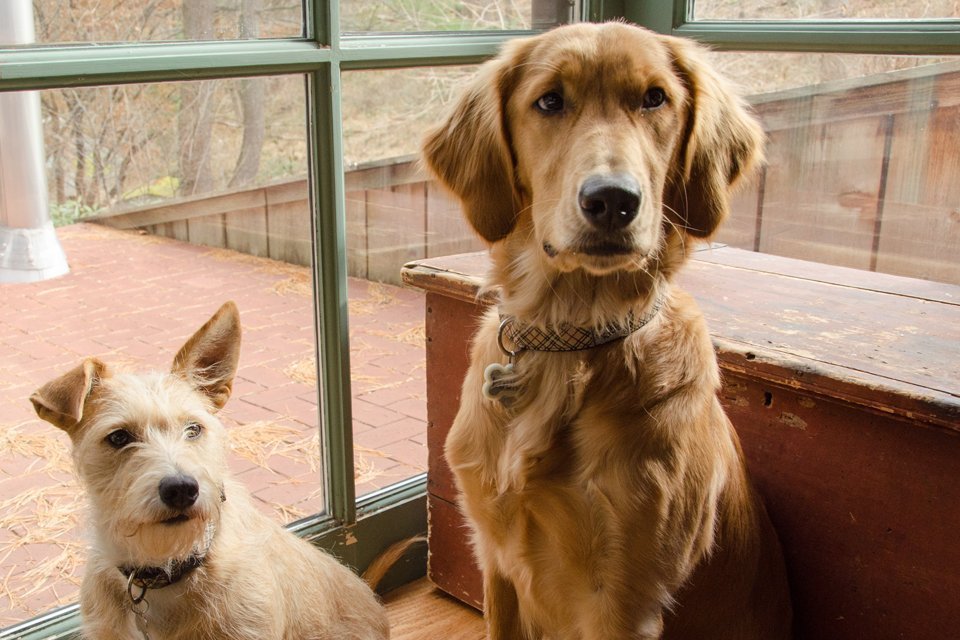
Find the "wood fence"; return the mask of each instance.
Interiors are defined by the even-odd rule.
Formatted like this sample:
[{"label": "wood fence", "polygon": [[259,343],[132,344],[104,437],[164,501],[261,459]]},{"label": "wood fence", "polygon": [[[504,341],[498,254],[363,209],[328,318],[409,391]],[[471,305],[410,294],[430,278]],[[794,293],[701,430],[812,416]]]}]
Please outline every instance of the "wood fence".
[{"label": "wood fence", "polygon": [[954,62],[761,96],[752,102],[768,133],[767,164],[759,177],[736,197],[731,218],[718,236],[718,240],[740,248],[837,265],[960,284],[960,64]]},{"label": "wood fence", "polygon": [[[768,133],[767,163],[761,174],[735,196],[732,215],[716,240],[740,248],[831,264],[960,284],[960,63],[944,64],[759,96],[751,100]],[[476,250],[483,246],[463,220],[456,202],[438,185],[426,179],[409,156],[363,166],[346,172],[347,255],[349,275],[398,284],[401,265],[411,260]],[[98,217],[98,221],[121,228],[141,228],[156,234],[305,265],[311,260],[311,238],[306,181],[301,179],[238,191],[119,211]]]}]

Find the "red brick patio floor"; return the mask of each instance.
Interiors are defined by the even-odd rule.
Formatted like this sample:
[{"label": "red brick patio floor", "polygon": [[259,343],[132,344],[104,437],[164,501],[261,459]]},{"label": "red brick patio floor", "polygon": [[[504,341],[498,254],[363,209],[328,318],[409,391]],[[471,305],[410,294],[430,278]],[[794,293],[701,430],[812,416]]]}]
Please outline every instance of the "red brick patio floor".
[{"label": "red brick patio floor", "polygon": [[[75,599],[83,562],[83,498],[71,467],[68,436],[36,417],[27,398],[41,384],[76,365],[85,356],[97,356],[109,364],[138,368],[167,368],[176,349],[228,298],[240,307],[244,336],[239,372],[232,398],[220,414],[232,437],[231,469],[244,481],[266,513],[287,522],[323,509],[318,450],[318,417],[311,284],[308,269],[242,254],[82,223],[57,230],[71,266],[70,275],[40,283],[0,285],[0,551],[0,628]],[[426,470],[426,417],[422,294],[398,287],[352,279],[348,282],[351,372],[357,491],[358,496]]]}]

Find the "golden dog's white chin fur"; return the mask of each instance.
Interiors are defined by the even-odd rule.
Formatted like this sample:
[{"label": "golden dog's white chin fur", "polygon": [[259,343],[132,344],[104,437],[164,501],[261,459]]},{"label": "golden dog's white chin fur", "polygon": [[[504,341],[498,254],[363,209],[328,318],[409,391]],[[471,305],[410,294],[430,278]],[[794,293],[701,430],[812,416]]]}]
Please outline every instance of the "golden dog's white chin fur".
[{"label": "golden dog's white chin fur", "polygon": [[[498,294],[498,306],[487,313],[474,339],[459,410],[444,451],[454,473],[484,579],[485,614],[492,640],[630,640],[659,638],[709,640],[780,640],[790,637],[791,609],[780,547],[767,514],[747,478],[736,434],[718,402],[719,372],[707,329],[694,301],[671,282],[697,239],[709,237],[727,214],[729,187],[761,160],[762,130],[724,81],[712,71],[698,45],[619,23],[570,26],[511,43],[469,83],[447,120],[426,136],[424,162],[461,199],[468,221],[491,245],[493,268],[487,285]],[[496,341],[501,315],[545,329],[565,324],[601,329],[651,315],[650,322],[627,337],[583,352],[520,352],[508,380],[512,401],[504,404],[481,393],[486,365],[507,362]],[[608,185],[601,208],[588,186],[597,175]]]},{"label": "golden dog's white chin fur", "polygon": [[[79,597],[84,637],[93,640],[140,640],[147,635],[153,640],[383,640],[390,637],[385,613],[368,585],[333,558],[259,513],[243,486],[231,478],[226,461],[226,431],[215,415],[229,397],[239,355],[240,333],[238,310],[228,302],[179,350],[170,373],[114,374],[100,361],[91,357],[69,372],[47,383],[30,397],[39,416],[67,432],[73,444],[73,459],[90,501],[93,538]],[[172,584],[143,590],[144,603],[134,604],[131,595],[141,595],[137,585],[130,587],[121,568],[170,568],[190,558],[202,558],[202,565]],[[164,479],[185,477],[196,480],[196,495],[181,503],[161,493]]]}]

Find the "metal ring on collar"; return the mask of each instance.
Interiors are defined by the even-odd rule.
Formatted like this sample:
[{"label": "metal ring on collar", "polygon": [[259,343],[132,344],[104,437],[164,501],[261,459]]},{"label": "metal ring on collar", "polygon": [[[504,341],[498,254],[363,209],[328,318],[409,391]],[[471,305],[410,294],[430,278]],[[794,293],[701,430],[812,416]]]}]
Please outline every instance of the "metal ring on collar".
[{"label": "metal ring on collar", "polygon": [[140,604],[144,599],[148,590],[147,586],[140,586],[141,590],[140,594],[136,597],[133,592],[135,572],[131,572],[127,581],[127,592],[130,599],[133,604],[136,605]]},{"label": "metal ring on collar", "polygon": [[512,360],[521,350],[513,351],[506,348],[503,340],[506,327],[511,320],[509,317],[503,319],[500,324],[497,335],[497,343],[500,350]]}]

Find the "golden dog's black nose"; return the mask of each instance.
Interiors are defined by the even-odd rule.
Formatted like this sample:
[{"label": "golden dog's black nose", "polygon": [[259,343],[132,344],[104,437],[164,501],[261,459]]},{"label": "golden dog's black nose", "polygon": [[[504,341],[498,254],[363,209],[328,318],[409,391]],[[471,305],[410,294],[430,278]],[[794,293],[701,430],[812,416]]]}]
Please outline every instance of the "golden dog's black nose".
[{"label": "golden dog's black nose", "polygon": [[641,200],[641,192],[639,184],[631,175],[623,173],[590,176],[584,181],[579,191],[578,202],[584,217],[596,228],[603,231],[613,231],[623,229],[637,216]]}]

